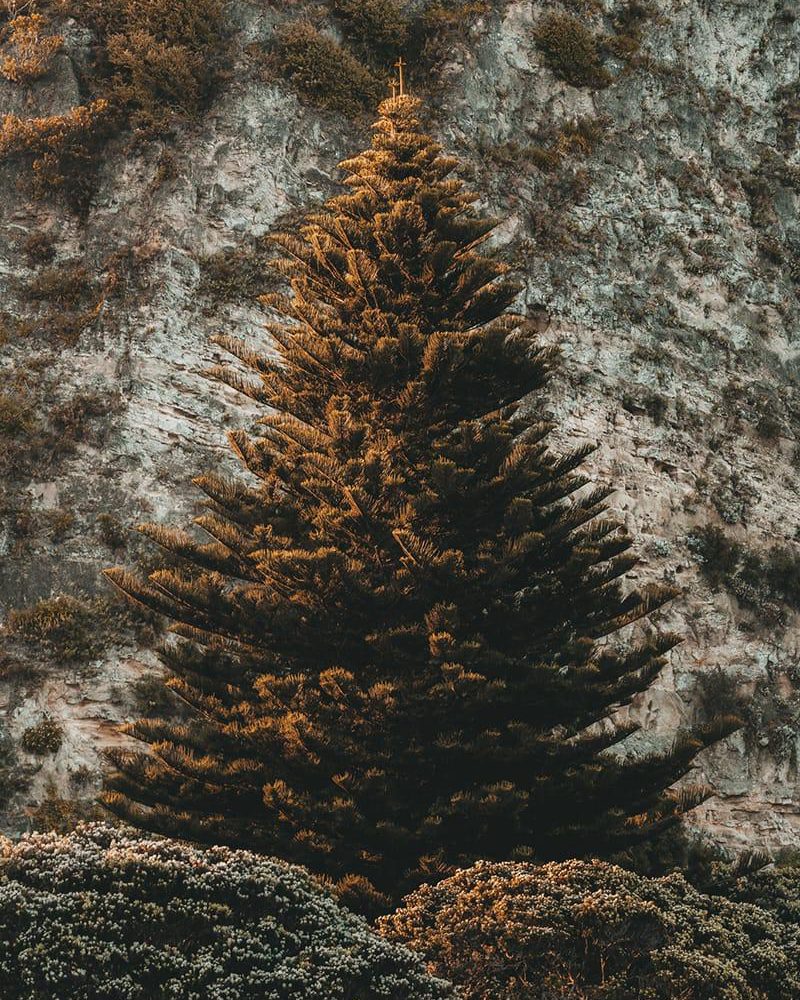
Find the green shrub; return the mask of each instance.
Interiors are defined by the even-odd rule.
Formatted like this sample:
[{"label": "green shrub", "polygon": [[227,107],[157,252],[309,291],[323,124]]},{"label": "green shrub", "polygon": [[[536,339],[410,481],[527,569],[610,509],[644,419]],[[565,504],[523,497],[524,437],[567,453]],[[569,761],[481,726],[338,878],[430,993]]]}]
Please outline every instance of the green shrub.
[{"label": "green shrub", "polygon": [[678,874],[657,879],[647,878],[603,862],[571,862],[548,864],[481,863],[434,886],[424,886],[407,898],[401,910],[380,921],[380,929],[392,940],[402,941],[422,954],[435,974],[449,977],[460,989],[463,1000],[555,1000],[560,997],[593,1000],[790,1000],[800,995],[800,931],[797,906],[799,879],[793,875],[792,908],[762,904],[767,891],[741,892],[741,901],[702,894]]},{"label": "green shrub", "polygon": [[0,844],[0,975],[4,1000],[200,1000],[379,1000],[445,1000],[453,995],[449,986],[428,976],[416,956],[376,935],[363,920],[343,909],[301,869],[255,855],[219,848],[200,850],[165,840],[154,840],[101,825],[84,825],[68,836],[39,834]]},{"label": "green shrub", "polygon": [[277,34],[276,55],[280,70],[302,95],[322,106],[349,115],[374,107],[385,94],[385,87],[373,74],[348,51],[331,38],[321,33],[309,21],[296,21],[288,24]]},{"label": "green shrub", "polygon": [[24,730],[20,742],[21,747],[27,752],[41,756],[54,753],[60,749],[63,739],[63,729],[57,721],[46,717],[39,723]]},{"label": "green shrub", "polygon": [[558,78],[576,87],[602,88],[612,83],[612,76],[601,64],[597,38],[581,20],[567,14],[549,13],[542,18],[535,31],[535,39],[538,47],[542,52],[549,67]]}]

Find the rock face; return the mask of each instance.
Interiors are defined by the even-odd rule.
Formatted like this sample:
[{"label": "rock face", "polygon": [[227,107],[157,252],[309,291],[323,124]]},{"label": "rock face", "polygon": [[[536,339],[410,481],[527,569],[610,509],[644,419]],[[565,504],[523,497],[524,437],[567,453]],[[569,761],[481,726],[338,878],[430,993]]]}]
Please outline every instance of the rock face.
[{"label": "rock face", "polygon": [[[800,842],[798,631],[800,552],[796,549],[800,391],[796,330],[800,313],[800,163],[795,134],[800,115],[800,19],[790,1],[673,0],[635,19],[634,44],[623,45],[634,5],[589,3],[591,30],[611,41],[604,63],[611,85],[596,89],[564,82],[535,38],[552,3],[486,3],[426,81],[431,130],[463,161],[483,207],[502,218],[495,239],[524,270],[523,304],[566,359],[550,404],[564,442],[595,441],[591,472],[619,487],[611,507],[639,540],[639,577],[671,580],[681,591],[662,622],[686,637],[652,691],[634,710],[643,727],[633,747],[646,750],[724,699],[744,698],[745,729],[704,754],[691,781],[708,783],[715,794],[693,813],[693,823],[723,845],[780,849]],[[109,597],[98,571],[114,561],[130,563],[139,550],[124,530],[142,519],[185,523],[198,504],[190,479],[201,469],[230,463],[224,432],[252,418],[233,395],[201,377],[217,356],[208,336],[221,329],[259,338],[263,314],[249,289],[221,287],[228,263],[237,275],[261,253],[258,239],[286,215],[314,205],[337,190],[336,162],[368,141],[368,124],[318,110],[255,69],[253,53],[268,47],[277,22],[296,11],[235,4],[237,58],[228,83],[204,117],[168,142],[115,140],[104,151],[98,187],[85,220],[19,189],[13,165],[0,168],[0,316],[17,331],[32,324],[30,336],[10,335],[0,350],[0,392],[28,392],[43,424],[78,395],[87,400],[68,448],[30,455],[4,486],[0,514],[0,620],[58,594]],[[86,798],[96,786],[103,747],[120,738],[114,724],[134,713],[130,680],[156,668],[150,643],[112,613],[101,640],[70,660],[18,627],[8,631],[0,694],[6,729],[0,749],[7,829],[23,829],[42,800]],[[23,115],[61,114],[79,101],[77,78],[91,38],[69,23],[52,73],[26,93],[0,80],[0,105]],[[85,268],[91,317],[71,346],[47,336],[53,307],[30,295],[38,275],[58,265]],[[59,751],[38,757],[20,746],[25,731],[48,716],[61,722],[64,736]],[[53,240],[54,264],[31,260],[31,236],[44,233]],[[721,529],[728,559],[723,566],[708,544],[708,527]]]}]

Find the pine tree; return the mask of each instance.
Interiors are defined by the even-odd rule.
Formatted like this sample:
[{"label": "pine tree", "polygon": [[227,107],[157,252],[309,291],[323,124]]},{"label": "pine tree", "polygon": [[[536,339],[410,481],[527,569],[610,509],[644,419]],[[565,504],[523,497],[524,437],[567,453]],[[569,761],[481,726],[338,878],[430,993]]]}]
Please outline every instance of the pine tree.
[{"label": "pine tree", "polygon": [[458,163],[419,128],[417,100],[404,96],[382,103],[371,149],[343,163],[348,190],[309,217],[296,234],[276,237],[290,293],[269,296],[271,350],[260,352],[229,336],[216,341],[237,360],[212,374],[264,407],[257,434],[232,433],[229,441],[248,473],[243,479],[197,478],[209,508],[196,522],[211,540],[153,525],[140,529],[177,559],[144,582],[117,568],[108,575],[129,597],[171,618],[177,638],[164,652],[173,691],[190,707],[188,721],[140,720],[128,730],[148,746],[144,753],[119,752],[105,801],[118,815],[152,831],[255,849],[303,864],[337,882],[343,894],[366,910],[383,908],[412,888],[478,860],[606,855],[657,833],[698,800],[667,793],[698,751],[731,725],[681,739],[663,756],[629,760],[612,750],[632,730],[609,722],[613,710],[649,687],[676,637],[658,634],[648,617],[671,596],[663,587],[631,591],[623,579],[635,562],[631,540],[606,512],[607,488],[593,487],[579,470],[591,447],[556,455],[549,447],[544,390],[557,356],[510,307],[519,293],[510,270],[484,247],[495,222],[482,216],[453,172]]}]

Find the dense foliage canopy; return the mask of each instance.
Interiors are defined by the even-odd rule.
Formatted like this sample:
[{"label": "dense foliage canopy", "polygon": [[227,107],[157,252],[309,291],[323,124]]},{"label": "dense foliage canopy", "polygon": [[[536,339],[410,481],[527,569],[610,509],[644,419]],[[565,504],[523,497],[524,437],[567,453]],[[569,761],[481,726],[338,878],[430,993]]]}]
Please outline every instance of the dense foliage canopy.
[{"label": "dense foliage canopy", "polygon": [[[741,897],[757,896],[757,903],[698,892],[679,873],[657,879],[643,877],[606,863],[574,861],[541,865],[481,863],[434,886],[424,886],[409,897],[398,912],[381,920],[381,930],[392,939],[405,942],[425,956],[432,971],[453,980],[465,1000],[673,1000],[787,1000],[800,996],[800,872],[766,873],[733,880]],[[771,905],[769,884],[786,906]],[[720,888],[733,889],[730,877],[719,875]]]},{"label": "dense foliage canopy", "polygon": [[70,836],[43,834],[0,844],[0,993],[4,1000],[286,1000],[444,1000],[452,995],[448,986],[426,975],[419,959],[404,949],[375,935],[360,918],[339,907],[330,894],[299,868],[225,848],[201,850],[100,825],[82,827]]}]

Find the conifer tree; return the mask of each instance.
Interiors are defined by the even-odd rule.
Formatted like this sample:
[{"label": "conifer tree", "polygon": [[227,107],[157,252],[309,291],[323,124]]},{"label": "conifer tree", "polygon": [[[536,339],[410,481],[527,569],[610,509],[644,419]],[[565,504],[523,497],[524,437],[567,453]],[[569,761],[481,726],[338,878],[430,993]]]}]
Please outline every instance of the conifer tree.
[{"label": "conifer tree", "polygon": [[632,730],[609,722],[614,710],[648,687],[676,640],[645,621],[671,595],[661,587],[633,591],[623,579],[635,562],[631,540],[606,511],[607,487],[593,487],[579,470],[591,447],[558,454],[549,449],[544,390],[557,357],[511,307],[519,291],[508,268],[485,247],[494,222],[481,216],[454,171],[458,163],[419,129],[419,101],[405,95],[382,103],[371,148],[344,163],[347,191],[307,218],[296,234],[276,237],[289,293],[269,296],[271,349],[260,351],[226,335],[216,341],[238,361],[215,369],[212,375],[264,407],[257,434],[231,433],[231,445],[247,471],[241,478],[198,477],[209,508],[196,522],[210,540],[151,524],[140,529],[178,560],[142,581],[117,568],[108,575],[129,597],[171,618],[177,639],[164,650],[172,688],[190,709],[188,720],[138,720],[128,731],[149,746],[141,753],[119,752],[105,801],[119,816],[156,832],[254,849],[300,863],[337,882],[343,895],[365,910],[381,910],[414,887],[476,860],[607,855],[668,826],[698,797],[668,794],[697,752],[731,723],[679,740],[665,755],[630,761],[612,750]]}]

